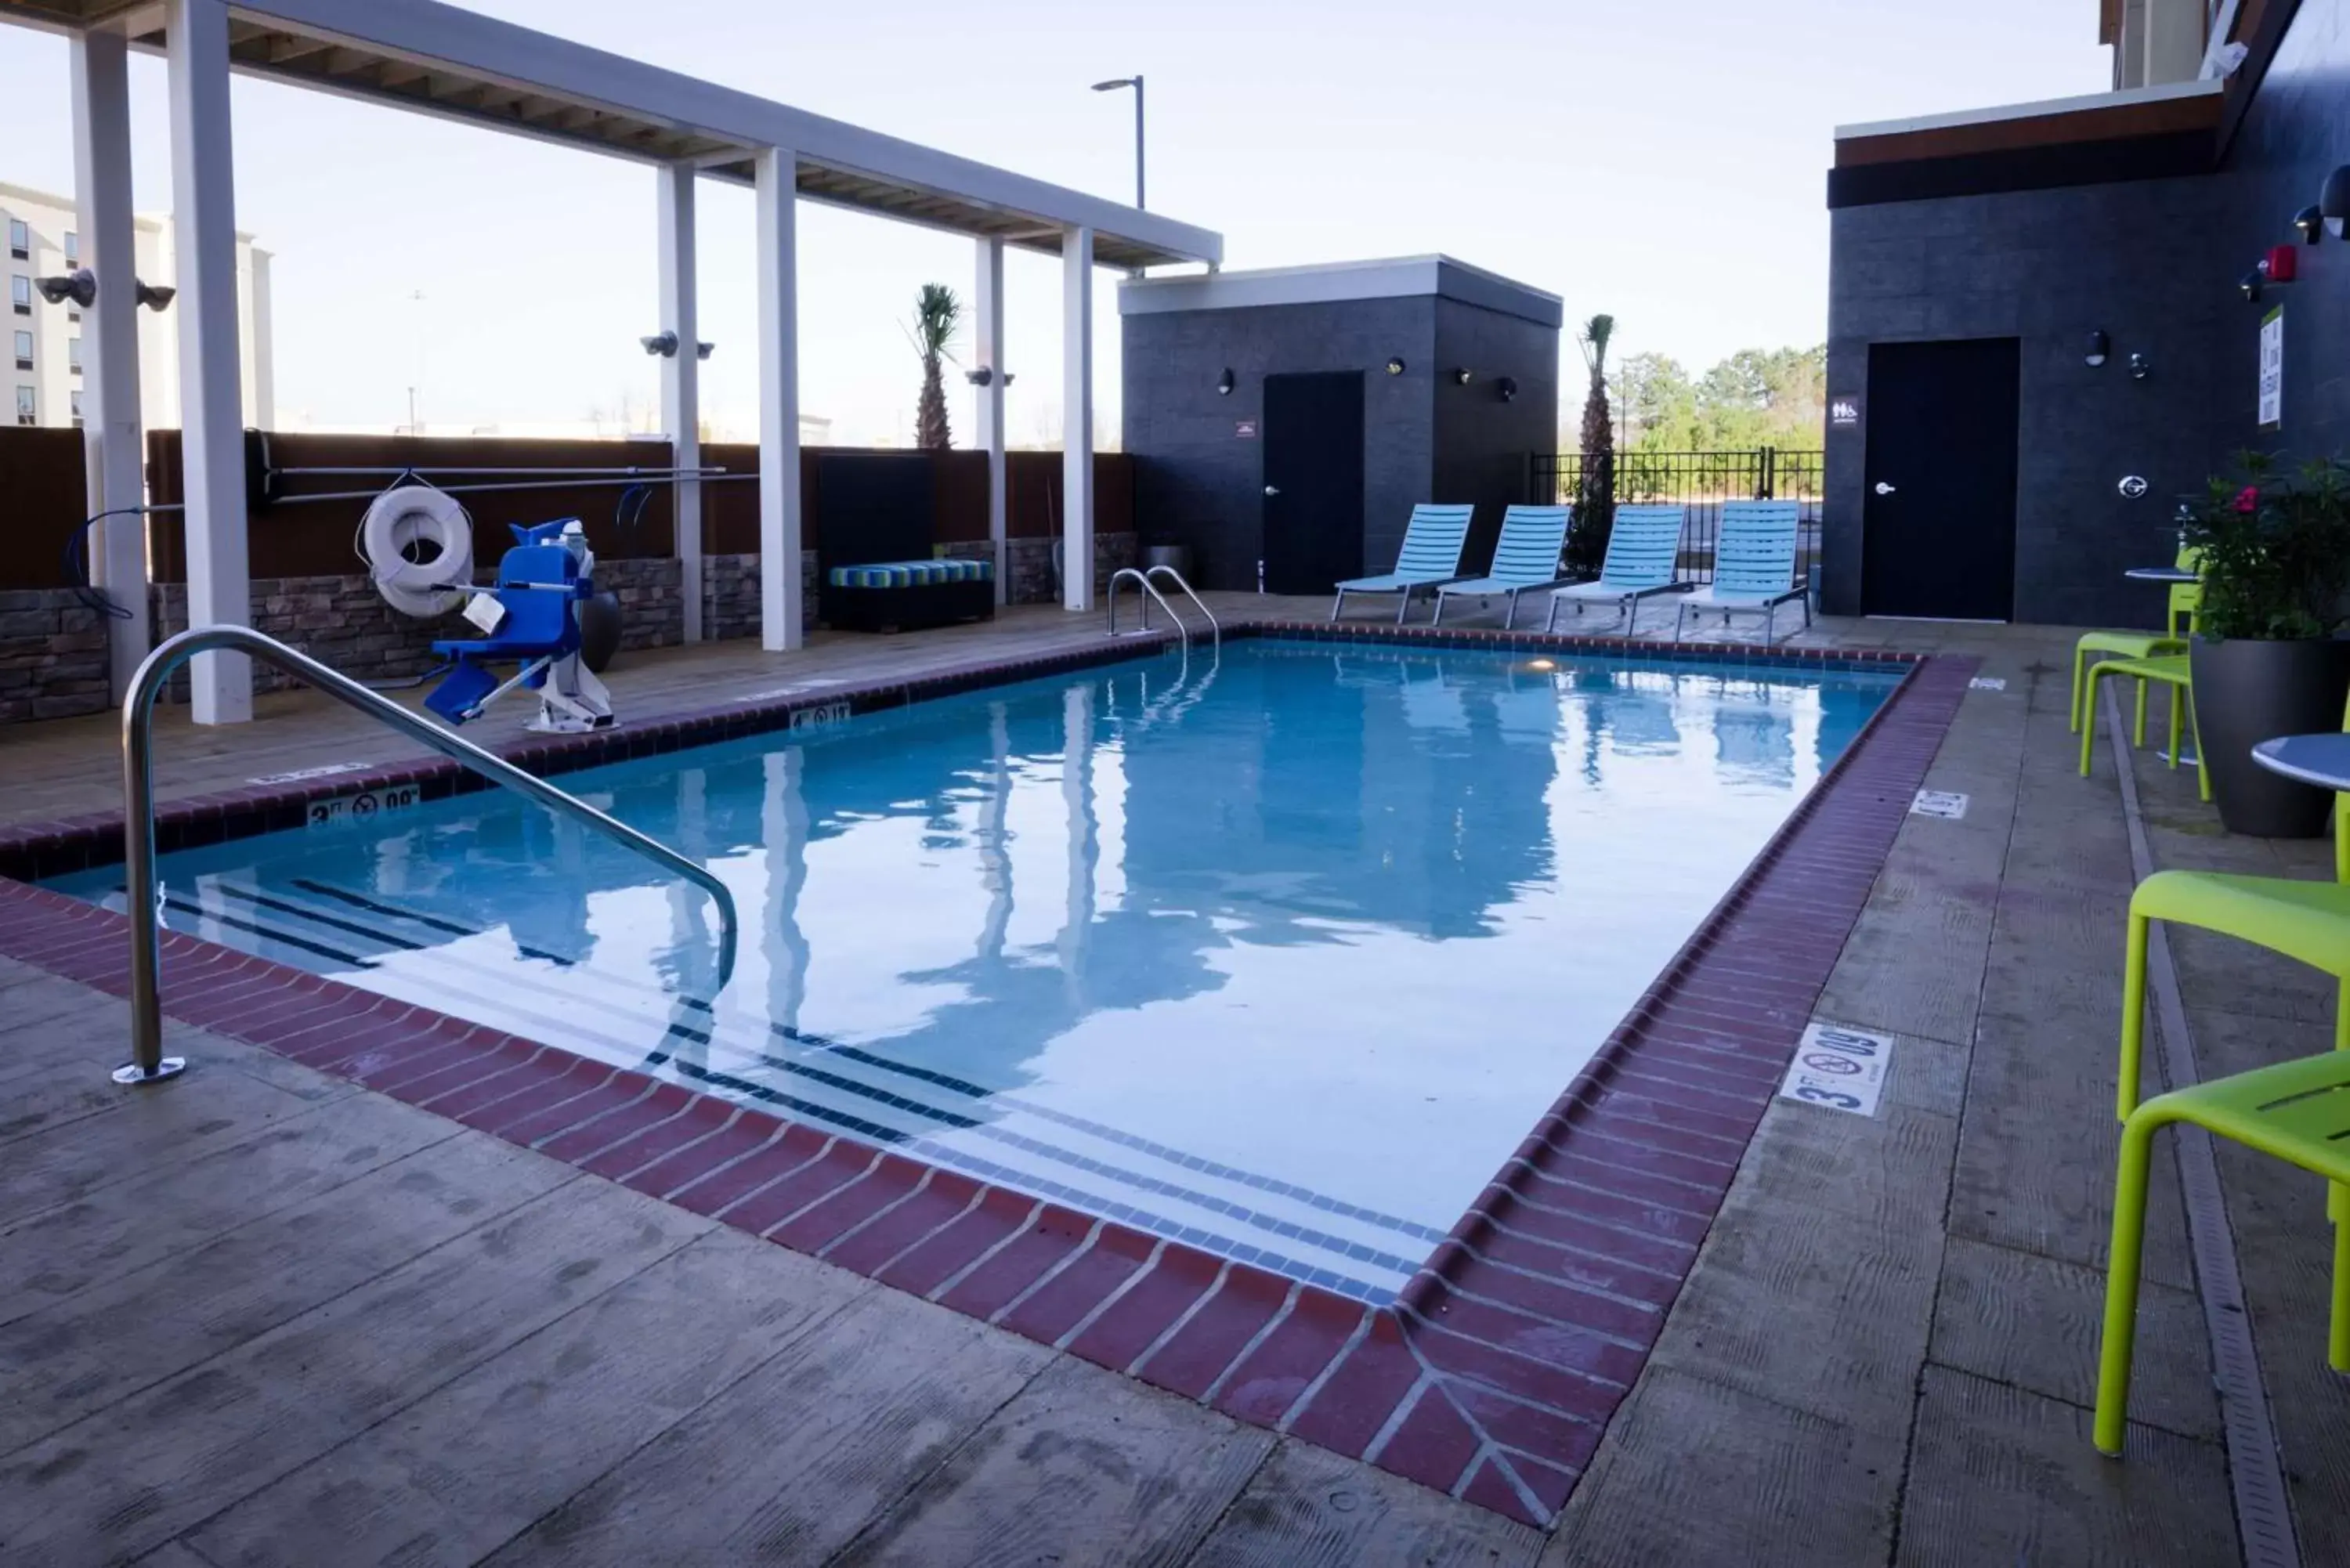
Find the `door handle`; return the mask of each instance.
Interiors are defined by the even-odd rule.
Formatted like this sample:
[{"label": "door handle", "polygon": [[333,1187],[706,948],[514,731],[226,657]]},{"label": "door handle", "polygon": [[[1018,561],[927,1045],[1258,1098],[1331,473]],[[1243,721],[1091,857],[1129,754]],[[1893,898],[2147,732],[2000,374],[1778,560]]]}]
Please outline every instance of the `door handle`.
[{"label": "door handle", "polygon": [[1282,492],[1275,486],[1268,484],[1263,487],[1263,495],[1270,497],[1278,496]]},{"label": "door handle", "polygon": [[1875,494],[1883,495],[1888,495],[1896,493],[1896,487],[1888,483],[1879,481],[1874,486]]}]

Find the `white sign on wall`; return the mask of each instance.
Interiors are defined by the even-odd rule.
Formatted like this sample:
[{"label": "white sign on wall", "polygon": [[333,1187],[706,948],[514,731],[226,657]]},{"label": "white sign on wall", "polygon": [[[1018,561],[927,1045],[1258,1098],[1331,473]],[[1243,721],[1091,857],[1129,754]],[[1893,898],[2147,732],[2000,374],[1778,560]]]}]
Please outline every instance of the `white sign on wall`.
[{"label": "white sign on wall", "polygon": [[2281,425],[2283,349],[2282,311],[2280,306],[2271,309],[2263,318],[2260,337],[2259,422],[2263,428]]}]

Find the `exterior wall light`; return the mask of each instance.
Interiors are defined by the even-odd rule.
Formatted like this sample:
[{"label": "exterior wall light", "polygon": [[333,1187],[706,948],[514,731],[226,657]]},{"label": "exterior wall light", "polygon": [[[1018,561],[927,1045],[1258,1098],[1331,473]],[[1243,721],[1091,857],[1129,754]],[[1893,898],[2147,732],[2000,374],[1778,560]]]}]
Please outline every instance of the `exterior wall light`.
[{"label": "exterior wall light", "polygon": [[645,353],[651,357],[674,358],[678,351],[680,344],[678,335],[672,330],[666,330],[657,335],[640,337],[639,342]]},{"label": "exterior wall light", "polygon": [[2133,379],[2143,380],[2148,378],[2151,372],[2150,358],[2143,352],[2133,352],[2129,357],[2128,364],[2129,373]]},{"label": "exterior wall light", "polygon": [[1385,369],[1389,376],[1401,376],[1407,369],[1405,360],[1399,357],[1391,357],[1386,361]]},{"label": "exterior wall light", "polygon": [[2239,286],[2246,301],[2258,302],[2264,293],[2266,279],[2263,269],[2256,267],[2240,278]]},{"label": "exterior wall light", "polygon": [[[986,388],[997,379],[998,372],[988,367],[982,367],[964,372],[964,379],[975,387]],[[1006,371],[1000,376],[1006,389],[1013,383],[1014,376]]]},{"label": "exterior wall light", "polygon": [[139,280],[135,285],[135,300],[137,305],[159,313],[168,308],[176,296],[176,288],[163,286],[151,286]]},{"label": "exterior wall light", "polygon": [[696,358],[701,360],[706,360],[710,358],[714,351],[715,344],[706,341],[699,341],[696,346]]},{"label": "exterior wall light", "polygon": [[2319,243],[2324,232],[2324,219],[2321,209],[2314,204],[2305,207],[2296,213],[2293,221],[2293,225],[2301,234],[2305,244],[2314,245]]},{"label": "exterior wall light", "polygon": [[1451,379],[1459,385],[1467,386],[1472,379],[1472,373],[1470,368],[1461,366],[1451,372]]},{"label": "exterior wall light", "polygon": [[1498,379],[1495,383],[1496,391],[1500,400],[1506,403],[1513,400],[1518,389],[1518,384],[1514,378],[1504,376]]},{"label": "exterior wall light", "polygon": [[36,278],[34,286],[49,304],[71,303],[82,308],[90,307],[96,296],[97,287],[94,274],[86,267],[65,275]]},{"label": "exterior wall light", "polygon": [[1216,384],[1216,390],[1220,396],[1230,396],[1234,389],[1236,383],[1233,371],[1229,368],[1225,368],[1222,371]]},{"label": "exterior wall light", "polygon": [[2091,368],[2104,367],[2109,358],[2110,345],[2108,335],[2101,329],[2092,331],[2087,337],[2085,363]]},{"label": "exterior wall light", "polygon": [[2341,166],[2332,171],[2324,182],[2317,205],[2325,229],[2335,238],[2344,238],[2345,223],[2350,220],[2350,166]]}]

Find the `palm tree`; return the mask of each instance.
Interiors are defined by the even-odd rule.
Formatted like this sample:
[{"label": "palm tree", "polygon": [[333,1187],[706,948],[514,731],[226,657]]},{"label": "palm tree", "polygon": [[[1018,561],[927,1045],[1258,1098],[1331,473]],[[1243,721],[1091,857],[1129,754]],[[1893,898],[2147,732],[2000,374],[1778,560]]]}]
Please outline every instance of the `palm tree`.
[{"label": "palm tree", "polygon": [[1615,508],[1615,445],[1607,386],[1605,358],[1615,324],[1613,317],[1602,314],[1592,317],[1580,329],[1576,337],[1589,372],[1589,384],[1582,417],[1580,481],[1575,504],[1574,523],[1566,551],[1569,567],[1596,577],[1604,561]]},{"label": "palm tree", "polygon": [[927,283],[920,290],[911,337],[922,366],[922,381],[917,410],[917,445],[923,450],[945,450],[952,444],[941,373],[941,361],[955,336],[960,318],[961,302],[953,291],[946,286]]}]

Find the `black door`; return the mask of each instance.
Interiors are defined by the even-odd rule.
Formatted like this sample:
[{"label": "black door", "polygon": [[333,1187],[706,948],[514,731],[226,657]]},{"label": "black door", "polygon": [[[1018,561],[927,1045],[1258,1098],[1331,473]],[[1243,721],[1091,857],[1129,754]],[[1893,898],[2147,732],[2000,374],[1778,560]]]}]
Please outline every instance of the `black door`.
[{"label": "black door", "polygon": [[1361,372],[1269,375],[1264,381],[1263,446],[1263,553],[1266,589],[1274,594],[1326,595],[1336,581],[1363,575],[1364,400]]},{"label": "black door", "polygon": [[1862,587],[1865,614],[2004,621],[2012,614],[2017,487],[2019,344],[2013,337],[1870,345],[1867,389]]}]

